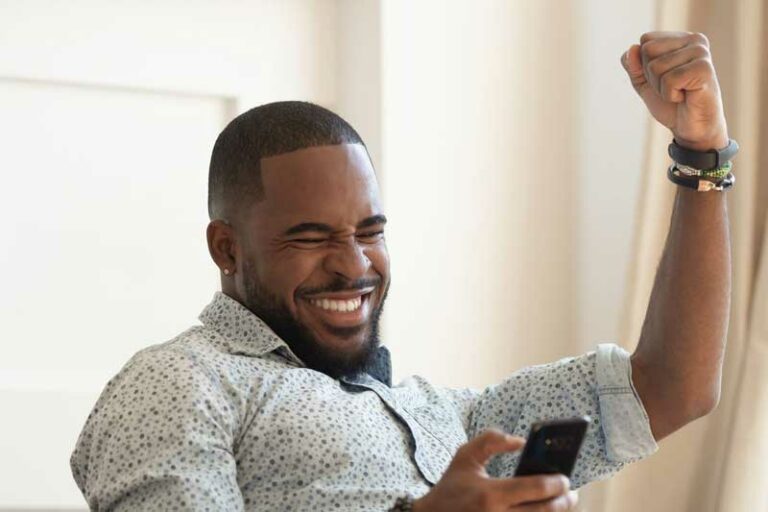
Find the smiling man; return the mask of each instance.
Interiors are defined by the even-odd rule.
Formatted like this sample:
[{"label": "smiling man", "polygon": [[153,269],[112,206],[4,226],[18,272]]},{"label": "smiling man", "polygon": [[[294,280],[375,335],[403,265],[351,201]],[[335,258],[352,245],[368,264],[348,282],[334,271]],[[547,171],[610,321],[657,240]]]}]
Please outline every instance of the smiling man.
[{"label": "smiling man", "polygon": [[[325,108],[302,102],[278,102],[257,107],[235,118],[217,138],[210,163],[208,247],[221,276],[221,289],[200,315],[201,322],[170,341],[139,351],[107,386],[88,419],[71,460],[74,477],[93,510],[406,511],[572,511],[577,499],[570,489],[613,474],[627,464],[655,452],[657,441],[713,409],[718,399],[730,295],[728,222],[723,190],[733,183],[729,158],[733,156],[707,40],[698,33],[648,33],[621,58],[633,85],[657,120],[672,130],[676,165],[668,170],[669,179],[679,186],[669,236],[637,350],[631,355],[614,345],[601,345],[592,353],[522,370],[484,390],[438,388],[416,376],[391,385],[388,352],[379,343],[378,323],[391,281],[384,232],[386,221],[374,172],[363,141],[349,124]],[[555,475],[513,477],[523,439],[534,421],[589,414],[593,419],[571,480]]]},{"label": "smiling man", "polygon": [[[225,129],[214,148],[210,171],[209,210],[212,220],[207,232],[212,256],[226,278],[222,282],[223,294],[237,299],[272,329],[305,365],[333,377],[357,374],[378,350],[378,323],[389,284],[389,262],[384,240],[385,217],[380,202],[376,178],[361,139],[347,123],[330,112],[310,104],[285,102],[263,106],[240,116]],[[295,130],[288,137],[281,129],[284,124]],[[239,155],[252,155],[247,163],[238,162]]]}]

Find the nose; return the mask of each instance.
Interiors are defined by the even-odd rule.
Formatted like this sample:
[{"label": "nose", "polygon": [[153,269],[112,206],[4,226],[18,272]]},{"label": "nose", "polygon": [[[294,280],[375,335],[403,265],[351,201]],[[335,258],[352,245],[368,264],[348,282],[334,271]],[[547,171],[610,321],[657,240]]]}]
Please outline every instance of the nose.
[{"label": "nose", "polygon": [[364,250],[357,242],[355,238],[351,236],[351,240],[339,241],[331,252],[325,257],[324,266],[326,271],[351,281],[362,278],[367,274],[372,262],[366,255]]}]

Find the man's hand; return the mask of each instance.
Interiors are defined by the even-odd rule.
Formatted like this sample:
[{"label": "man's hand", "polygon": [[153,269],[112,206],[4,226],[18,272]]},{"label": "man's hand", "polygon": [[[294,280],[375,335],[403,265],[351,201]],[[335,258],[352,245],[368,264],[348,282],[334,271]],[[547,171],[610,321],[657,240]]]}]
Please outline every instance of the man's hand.
[{"label": "man's hand", "polygon": [[569,492],[569,480],[561,475],[530,476],[499,479],[490,477],[484,467],[492,456],[499,453],[516,451],[523,447],[525,439],[509,436],[497,430],[487,430],[464,445],[459,449],[449,467],[437,485],[427,494],[414,502],[413,512],[503,512],[554,512],[574,510],[577,500],[576,492]]},{"label": "man's hand", "polygon": [[621,61],[634,87],[656,120],[671,130],[678,144],[696,150],[720,149],[728,145],[728,135],[719,86],[710,53],[708,40],[703,34],[682,32],[650,32],[642,35],[639,45],[635,44],[622,56]]}]

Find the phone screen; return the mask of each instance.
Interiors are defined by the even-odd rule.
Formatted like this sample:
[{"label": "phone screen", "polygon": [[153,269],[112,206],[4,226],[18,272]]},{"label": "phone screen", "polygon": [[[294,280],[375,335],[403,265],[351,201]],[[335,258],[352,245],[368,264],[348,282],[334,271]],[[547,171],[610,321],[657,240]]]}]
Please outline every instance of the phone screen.
[{"label": "phone screen", "polygon": [[532,427],[515,474],[516,476],[560,473],[566,476],[570,477],[588,426],[592,420],[587,416],[563,419],[535,423]]}]

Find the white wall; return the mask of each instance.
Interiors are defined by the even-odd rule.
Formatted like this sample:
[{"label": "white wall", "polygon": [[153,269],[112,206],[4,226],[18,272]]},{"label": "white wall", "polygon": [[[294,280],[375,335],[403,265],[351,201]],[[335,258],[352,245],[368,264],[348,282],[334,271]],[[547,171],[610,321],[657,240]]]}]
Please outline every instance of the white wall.
[{"label": "white wall", "polygon": [[619,61],[621,54],[638,40],[642,33],[653,30],[655,1],[609,0],[586,0],[580,3],[583,23],[590,28],[584,31],[584,56],[579,78],[582,82],[582,115],[579,131],[582,148],[580,165],[579,196],[579,231],[578,302],[580,311],[578,323],[579,338],[586,349],[597,341],[617,339],[621,312],[624,302],[624,290],[634,228],[634,207],[637,203],[646,131],[650,118],[644,105],[632,88]]},{"label": "white wall", "polygon": [[[572,3],[488,1],[416,2],[393,1],[382,3],[384,96],[383,163],[385,199],[390,220],[388,240],[392,258],[393,283],[386,314],[386,336],[394,352],[398,376],[418,373],[444,385],[483,385],[495,382],[518,367],[562,356],[572,339],[575,319],[574,234],[571,220],[576,202],[577,175],[569,163],[578,162],[576,133],[578,122],[579,29],[572,17]],[[561,14],[550,16],[558,6]]]},{"label": "white wall", "polygon": [[7,225],[0,243],[0,323],[3,327],[0,349],[0,507],[81,507],[85,504],[70,475],[68,457],[87,415],[104,384],[138,348],[166,340],[191,324],[218,286],[216,269],[209,261],[205,244],[207,167],[211,147],[222,126],[239,110],[275,99],[304,98],[329,105],[335,100],[336,5],[333,1],[183,2],[1,2],[0,7],[0,164],[4,194],[0,212]]}]

